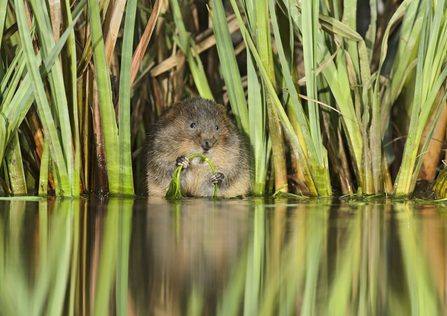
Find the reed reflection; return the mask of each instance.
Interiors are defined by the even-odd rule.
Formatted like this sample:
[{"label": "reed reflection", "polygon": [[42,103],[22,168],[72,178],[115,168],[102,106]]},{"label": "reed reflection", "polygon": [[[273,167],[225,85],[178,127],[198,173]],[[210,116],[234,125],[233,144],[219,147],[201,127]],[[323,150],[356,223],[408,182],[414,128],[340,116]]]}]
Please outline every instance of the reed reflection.
[{"label": "reed reflection", "polygon": [[442,206],[416,206],[409,204],[351,204],[333,205],[331,200],[308,201],[304,204],[289,204],[285,201],[245,200],[221,200],[191,199],[169,204],[163,199],[138,200],[109,198],[88,201],[66,199],[34,202],[18,201],[10,202],[0,201],[0,315],[302,315],[441,315],[446,313],[446,214]]}]

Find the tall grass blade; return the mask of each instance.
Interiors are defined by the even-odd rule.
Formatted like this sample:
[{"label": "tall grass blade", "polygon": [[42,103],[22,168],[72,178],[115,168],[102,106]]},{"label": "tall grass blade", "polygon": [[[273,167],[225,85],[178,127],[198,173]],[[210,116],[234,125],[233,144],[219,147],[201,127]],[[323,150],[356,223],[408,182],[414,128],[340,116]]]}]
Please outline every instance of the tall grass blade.
[{"label": "tall grass blade", "polygon": [[[11,120],[9,131],[16,131],[19,125],[22,123],[23,119],[28,111],[34,96],[32,95],[33,89],[30,76],[27,74],[18,89],[10,103],[2,103],[1,111],[9,118],[15,117],[17,119]],[[44,61],[44,67],[41,67],[40,72],[42,78],[45,78],[58,58],[58,56],[72,31],[83,9],[87,3],[87,0],[81,0],[74,10],[73,12],[74,20],[68,27],[55,46]],[[40,52],[36,56],[37,65],[41,63],[41,56]]]},{"label": "tall grass blade", "polygon": [[[290,66],[287,62],[277,21],[276,14],[274,10],[273,2],[270,2],[270,10],[272,18],[272,24],[283,73],[284,78],[286,82],[289,95],[293,104],[292,109],[294,115],[300,124],[302,135],[308,148],[304,148],[300,146],[302,153],[299,157],[304,170],[309,169],[309,166],[312,166],[313,174],[319,195],[331,195],[330,182],[326,181],[328,177],[328,172],[327,157],[324,158],[326,151],[321,143],[315,148],[315,141],[313,138],[311,127],[307,121],[298,96],[290,71]],[[322,162],[318,161],[320,155]],[[321,135],[316,138],[321,140]],[[316,86],[316,77],[314,77],[315,82],[314,83]],[[318,113],[318,104],[316,110]],[[315,114],[319,117],[319,113]]]},{"label": "tall grass blade", "polygon": [[26,195],[27,191],[25,175],[23,166],[22,157],[18,135],[16,132],[6,152],[6,159],[8,167],[10,182],[10,187],[14,195]]},{"label": "tall grass blade", "polygon": [[[415,170],[413,176],[413,178],[418,177],[420,169],[422,165],[424,159],[423,159],[427,150],[429,146],[429,144],[432,139],[433,133],[435,129],[436,125],[432,123],[426,135],[425,136],[425,140],[420,150],[420,154],[418,155],[416,159]],[[437,122],[445,105],[444,104],[447,98],[447,91],[444,91],[444,94],[433,117],[433,122]],[[413,181],[409,192],[413,192],[417,181]]]},{"label": "tall grass blade", "polygon": [[137,1],[135,0],[129,0],[127,4],[123,42],[124,42],[121,61],[120,85],[119,89],[120,93],[119,98],[119,135],[120,169],[120,193],[128,195],[134,194],[131,152],[131,133],[130,128],[131,122],[130,117],[131,107],[130,109],[131,73],[132,55]]},{"label": "tall grass blade", "polygon": [[[237,9],[237,6],[234,0],[232,0],[232,5],[238,19],[241,30],[245,42],[249,48],[257,64],[265,86],[271,94],[273,102],[285,132],[291,141],[292,149],[296,154],[298,156],[302,157],[302,161],[307,161],[304,159],[305,153],[301,147],[298,139],[277,95],[275,90],[263,65],[261,59],[247,30]],[[311,195],[314,196],[319,195],[313,178],[313,173],[309,165],[304,164],[304,171],[307,177],[306,180]]]},{"label": "tall grass blade", "polygon": [[[73,192],[74,196],[79,196],[80,192],[80,176],[81,154],[80,135],[79,122],[78,105],[77,92],[76,53],[76,45],[74,31],[71,31],[68,37],[66,47],[66,53],[68,61],[66,65],[67,94],[69,107],[71,110],[72,134],[73,134],[75,151],[74,158],[74,165]],[[67,25],[73,22],[72,14],[70,10],[70,4],[69,0],[65,0],[65,12]]]},{"label": "tall grass blade", "polygon": [[9,67],[1,83],[1,88],[0,92],[2,97],[1,108],[2,110],[9,105],[19,84],[22,79],[22,75],[25,68],[26,64],[22,49],[20,49]]},{"label": "tall grass blade", "polygon": [[[444,64],[444,60],[447,52],[447,20],[445,12],[446,6],[445,0],[438,2],[433,16],[431,6],[425,11],[424,26],[423,25],[418,51],[418,58],[416,74],[416,85],[414,91],[414,99],[408,135],[405,145],[402,163],[399,170],[394,186],[393,195],[400,196],[410,196],[414,187],[420,167],[416,162],[419,146],[423,131],[434,109],[436,97],[444,81],[447,77],[447,68]],[[436,119],[431,123],[436,125]],[[422,158],[425,153],[421,153]]]},{"label": "tall grass blade", "polygon": [[[56,127],[60,129],[60,139],[66,166],[68,180],[70,187],[70,192],[66,192],[66,194],[74,195],[74,164],[73,147],[71,125],[67,124],[70,120],[68,111],[68,107],[62,71],[61,67],[59,63],[55,63],[48,75],[51,88],[51,95],[52,107],[55,113],[54,117],[56,125]],[[48,13],[45,6],[43,6],[35,0],[31,0],[34,16],[37,21],[39,39],[43,53],[43,59],[49,54],[55,45],[51,24]]]},{"label": "tall grass blade", "polygon": [[239,128],[245,136],[250,136],[248,110],[238,65],[236,59],[230,34],[228,27],[222,2],[217,0],[211,0],[212,12],[211,19],[216,40],[216,44],[220,62],[222,74],[224,78],[232,108]]},{"label": "tall grass blade", "polygon": [[[426,6],[415,0],[408,3],[405,13],[401,28],[398,49],[393,62],[393,68],[390,75],[391,82],[389,87],[385,92],[382,103],[381,120],[386,121],[392,105],[396,100],[400,94],[409,70],[416,57],[416,52],[415,48],[419,40],[425,14]],[[385,132],[385,126],[382,127],[382,136]]]},{"label": "tall grass blade", "polygon": [[247,66],[248,98],[249,117],[250,137],[250,141],[253,153],[252,157],[253,161],[252,166],[253,170],[252,179],[252,188],[253,194],[259,196],[264,194],[268,163],[271,151],[271,144],[270,137],[267,137],[267,130],[266,126],[267,120],[267,113],[265,101],[262,97],[264,94],[264,85],[261,85],[258,78],[253,57],[251,53],[247,51]]},{"label": "tall grass blade", "polygon": [[[315,70],[317,69],[317,44],[318,22],[319,5],[318,0],[306,0],[302,2],[302,17],[301,25],[303,48],[303,54],[306,77],[306,88],[308,97],[314,100],[318,100],[317,91],[317,83]],[[319,123],[319,105],[309,100],[308,104],[309,124],[314,149],[317,156],[317,160],[321,165],[323,161],[322,156],[324,152],[322,146],[322,141]]]},{"label": "tall grass blade", "polygon": [[193,40],[188,33],[185,27],[182,16],[178,0],[170,0],[171,8],[176,26],[177,27],[180,39],[180,47],[186,56],[188,61],[195,84],[200,95],[203,98],[211,100],[215,100],[213,96],[206,77],[202,64],[198,55],[197,51],[195,51],[195,59],[191,51],[191,48],[195,49],[194,48]]},{"label": "tall grass blade", "polygon": [[[5,21],[7,13],[7,9],[9,0],[0,0],[0,33],[3,36],[5,24]],[[0,41],[0,47],[1,49],[2,42],[4,41]],[[1,81],[4,78],[0,78]],[[2,68],[1,66],[0,68]]]},{"label": "tall grass blade", "polygon": [[377,27],[377,0],[369,0],[370,8],[370,22],[369,27],[365,35],[365,43],[367,47],[367,53],[369,64],[371,64],[374,46],[376,41]]},{"label": "tall grass blade", "polygon": [[60,144],[52,115],[45,92],[42,80],[39,73],[38,66],[34,53],[31,40],[28,29],[23,2],[15,0],[15,4],[17,9],[17,15],[19,32],[26,58],[27,68],[31,75],[37,105],[41,118],[42,124],[44,128],[46,137],[48,137],[50,148],[55,166],[59,171],[58,173],[61,187],[63,195],[70,195],[71,192],[66,163],[64,158],[61,144]]},{"label": "tall grass blade", "polygon": [[50,168],[50,161],[51,163],[50,155],[49,144],[47,140],[44,140],[43,153],[42,151],[40,171],[38,182],[38,192],[39,196],[46,196],[48,191],[49,172]]},{"label": "tall grass blade", "polygon": [[100,12],[97,0],[89,0],[90,28],[92,38],[94,65],[95,63],[95,78],[99,102],[101,117],[102,128],[104,137],[104,144],[106,156],[108,184],[110,194],[116,194],[120,192],[119,169],[119,162],[118,133],[112,99],[109,69],[107,62],[102,32]]},{"label": "tall grass blade", "polygon": [[[315,36],[317,37],[317,61],[319,65],[326,65],[321,71],[326,80],[342,114],[341,118],[353,162],[354,170],[360,186],[365,192],[373,193],[372,176],[366,177],[364,172],[371,171],[370,166],[365,170],[363,163],[364,161],[363,156],[364,146],[362,138],[362,131],[360,117],[357,116],[353,99],[351,93],[350,84],[344,52],[339,48],[335,53],[335,62],[326,62],[334,58],[330,49],[332,45],[328,44],[325,37],[321,32],[317,32]],[[338,35],[358,41],[363,40],[360,35],[339,21],[329,17],[319,14],[319,22],[323,27]],[[294,28],[300,29],[301,21],[300,11],[302,11],[302,4],[296,1],[292,1],[297,7],[291,6],[287,13],[292,17],[294,24]],[[307,146],[310,144],[306,141]]]},{"label": "tall grass blade", "polygon": [[[287,170],[285,160],[285,146],[283,133],[279,116],[274,106],[273,93],[276,97],[276,90],[264,89],[264,95],[266,104],[269,135],[271,139],[272,149],[272,177],[274,177],[275,190],[279,190],[287,193]],[[276,81],[273,54],[270,31],[269,14],[269,9],[268,0],[256,1],[254,8],[256,12],[256,25],[255,30],[256,46],[260,59],[273,88],[276,88]],[[259,63],[257,66],[260,67]]]},{"label": "tall grass blade", "polygon": [[[11,100],[8,93],[8,97],[2,100],[1,111],[5,118],[9,118],[9,124],[4,126],[7,127],[7,137],[0,139],[7,145],[11,139],[11,137],[18,129],[35,98],[30,73],[25,75],[24,79],[16,91],[16,83],[15,74],[11,85],[6,89],[15,92]],[[44,67],[41,67],[40,76],[44,79],[58,58],[58,55],[62,49],[62,48],[81,13],[81,9],[85,6],[87,0],[82,0],[78,5],[73,12],[75,15],[75,20],[70,25],[64,33],[57,44],[53,48],[45,60]],[[18,75],[25,64],[26,59],[23,57],[23,66],[21,61],[18,65],[17,72]],[[41,64],[40,51],[35,58],[36,65]],[[0,157],[3,156],[5,148],[0,148]],[[70,195],[70,189],[68,192],[63,193]],[[2,87],[7,87],[2,82]],[[54,123],[49,125],[54,128]],[[59,149],[58,154],[63,153]],[[5,80],[8,76],[9,68],[7,74]]]},{"label": "tall grass blade", "polygon": [[246,136],[249,136],[252,152],[252,163],[253,173],[252,190],[255,195],[263,195],[265,188],[265,181],[267,169],[267,163],[270,150],[267,148],[266,127],[266,115],[265,102],[262,98],[262,90],[259,83],[251,54],[247,53],[247,68],[248,98],[249,102],[248,109],[240,76],[239,68],[235,57],[233,47],[225,16],[225,12],[221,1],[212,0],[212,17],[213,27],[216,38],[216,44],[221,64],[221,68],[229,95],[231,105],[239,127]]},{"label": "tall grass blade", "polygon": [[6,140],[8,137],[7,131],[8,123],[3,116],[0,115],[0,162],[3,161],[4,155],[6,148],[6,144],[7,146]]}]

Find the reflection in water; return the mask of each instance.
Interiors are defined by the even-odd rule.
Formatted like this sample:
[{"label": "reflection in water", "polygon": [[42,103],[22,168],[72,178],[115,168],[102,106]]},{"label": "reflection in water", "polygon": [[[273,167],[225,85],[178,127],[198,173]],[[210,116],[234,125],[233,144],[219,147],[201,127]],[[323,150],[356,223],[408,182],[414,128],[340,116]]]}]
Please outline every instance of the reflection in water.
[{"label": "reflection in water", "polygon": [[302,204],[286,204],[286,200],[266,203],[262,200],[223,200],[191,199],[170,203],[163,199],[110,199],[90,200],[60,199],[36,202],[14,201],[0,201],[0,315],[306,315],[446,315],[446,214],[442,206],[416,206],[409,204],[348,204],[334,205],[331,200]]}]

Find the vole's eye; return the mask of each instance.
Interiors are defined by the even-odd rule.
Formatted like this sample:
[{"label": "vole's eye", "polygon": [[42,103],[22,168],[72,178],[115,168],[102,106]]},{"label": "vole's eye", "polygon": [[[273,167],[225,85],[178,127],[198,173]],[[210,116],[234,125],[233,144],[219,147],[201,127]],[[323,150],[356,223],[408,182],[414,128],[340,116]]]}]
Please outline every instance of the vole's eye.
[{"label": "vole's eye", "polygon": [[191,123],[190,127],[191,129],[195,129],[196,127],[196,123]]},{"label": "vole's eye", "polygon": [[218,125],[216,125],[215,128],[216,131],[220,130],[219,129]]}]

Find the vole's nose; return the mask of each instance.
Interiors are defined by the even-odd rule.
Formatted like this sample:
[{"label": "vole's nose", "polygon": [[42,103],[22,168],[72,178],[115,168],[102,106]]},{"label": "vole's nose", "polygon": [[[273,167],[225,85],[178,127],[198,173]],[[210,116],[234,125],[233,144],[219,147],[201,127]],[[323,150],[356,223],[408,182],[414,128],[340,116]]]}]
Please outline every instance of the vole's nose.
[{"label": "vole's nose", "polygon": [[212,147],[210,143],[207,141],[206,141],[202,143],[202,149],[206,152],[208,152],[211,148]]}]

